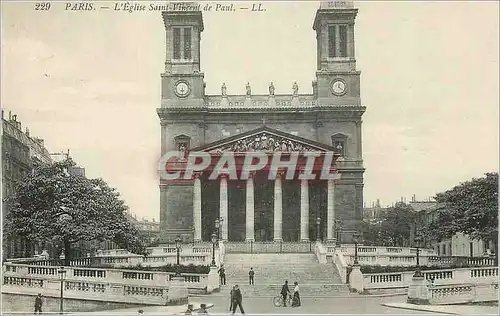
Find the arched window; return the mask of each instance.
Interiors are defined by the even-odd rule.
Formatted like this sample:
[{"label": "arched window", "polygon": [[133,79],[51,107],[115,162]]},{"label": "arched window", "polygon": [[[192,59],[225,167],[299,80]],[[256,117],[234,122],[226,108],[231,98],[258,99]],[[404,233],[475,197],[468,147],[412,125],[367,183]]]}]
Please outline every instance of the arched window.
[{"label": "arched window", "polygon": [[346,148],[348,136],[342,133],[337,133],[331,136],[332,146],[333,147],[335,148],[335,152],[339,154],[341,157],[345,157],[345,155],[347,152]]}]

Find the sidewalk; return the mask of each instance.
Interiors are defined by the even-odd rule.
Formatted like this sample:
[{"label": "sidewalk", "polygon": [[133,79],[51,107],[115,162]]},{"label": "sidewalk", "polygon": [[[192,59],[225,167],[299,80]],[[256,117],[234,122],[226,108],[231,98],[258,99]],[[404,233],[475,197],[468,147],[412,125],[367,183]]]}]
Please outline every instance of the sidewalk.
[{"label": "sidewalk", "polygon": [[497,306],[491,306],[469,305],[420,305],[404,303],[382,303],[381,305],[388,307],[402,309],[419,311],[432,312],[453,315],[499,315],[499,311]]},{"label": "sidewalk", "polygon": [[[93,312],[65,312],[64,315],[70,315],[74,316],[79,315],[139,315],[139,310],[143,311],[143,315],[176,315],[183,314],[187,309],[187,304],[183,305],[177,306],[150,306],[121,309],[110,310],[106,310]],[[201,303],[197,302],[189,302],[193,305],[194,313],[195,315],[200,308]],[[18,316],[25,315],[32,315],[32,313],[28,314],[18,313],[4,313],[1,315],[14,315]],[[205,303],[208,309],[214,306],[214,304],[210,303]],[[46,313],[49,314],[60,314],[55,312],[53,313]]]}]

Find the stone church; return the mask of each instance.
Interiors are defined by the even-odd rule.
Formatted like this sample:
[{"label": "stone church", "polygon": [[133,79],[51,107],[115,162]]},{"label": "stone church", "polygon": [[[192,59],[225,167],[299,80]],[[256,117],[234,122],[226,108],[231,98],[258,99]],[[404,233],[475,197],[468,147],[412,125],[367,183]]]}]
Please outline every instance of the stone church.
[{"label": "stone church", "polygon": [[332,242],[340,238],[346,243],[351,237],[357,223],[362,219],[363,196],[362,116],[366,109],[360,101],[360,72],[356,69],[354,28],[357,11],[351,1],[322,2],[311,22],[317,38],[317,65],[316,80],[312,82],[313,94],[301,94],[296,83],[290,82],[290,95],[275,95],[272,82],[267,95],[252,94],[251,84],[247,82],[245,95],[231,95],[223,82],[220,95],[207,95],[200,60],[200,39],[204,28],[202,11],[170,11],[162,13],[166,32],[166,53],[165,72],[161,75],[162,85],[161,107],[157,109],[161,127],[161,154],[171,151],[203,151],[214,153],[225,151],[300,152],[305,148],[319,152],[335,152],[335,169],[339,176],[338,180],[287,180],[278,175],[274,181],[260,176],[257,171],[249,180],[241,181],[221,176],[212,181],[204,172],[194,174],[192,179],[172,182],[160,180],[160,229],[163,242],[169,242],[179,236],[185,241],[208,241],[215,232],[219,238],[231,242],[304,242],[319,239]]}]

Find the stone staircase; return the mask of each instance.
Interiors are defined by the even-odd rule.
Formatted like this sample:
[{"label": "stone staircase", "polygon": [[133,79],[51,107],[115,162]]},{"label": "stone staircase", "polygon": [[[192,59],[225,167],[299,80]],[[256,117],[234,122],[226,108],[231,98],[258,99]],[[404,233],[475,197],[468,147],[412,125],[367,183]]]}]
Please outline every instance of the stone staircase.
[{"label": "stone staircase", "polygon": [[[341,283],[340,277],[332,263],[320,264],[317,260],[315,254],[300,254],[288,253],[276,254],[263,253],[259,254],[226,254],[224,266],[226,271],[227,284],[225,288],[229,290],[232,285],[238,284],[240,287],[244,296],[275,296],[281,291],[281,287],[285,280],[289,281],[290,290],[293,290],[293,284],[296,280],[299,284],[301,295],[305,297],[331,296],[346,295],[349,293],[347,285]],[[255,272],[255,285],[249,285],[248,271],[252,267]]]}]

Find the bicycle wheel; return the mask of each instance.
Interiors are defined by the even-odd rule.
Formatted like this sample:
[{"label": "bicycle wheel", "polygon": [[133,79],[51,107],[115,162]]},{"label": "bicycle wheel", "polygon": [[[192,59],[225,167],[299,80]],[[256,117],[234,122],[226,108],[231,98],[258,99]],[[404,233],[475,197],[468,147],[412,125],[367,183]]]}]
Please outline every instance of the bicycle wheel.
[{"label": "bicycle wheel", "polygon": [[283,300],[281,296],[277,296],[273,298],[273,303],[275,307],[279,307],[282,306],[283,301],[281,300]]}]

